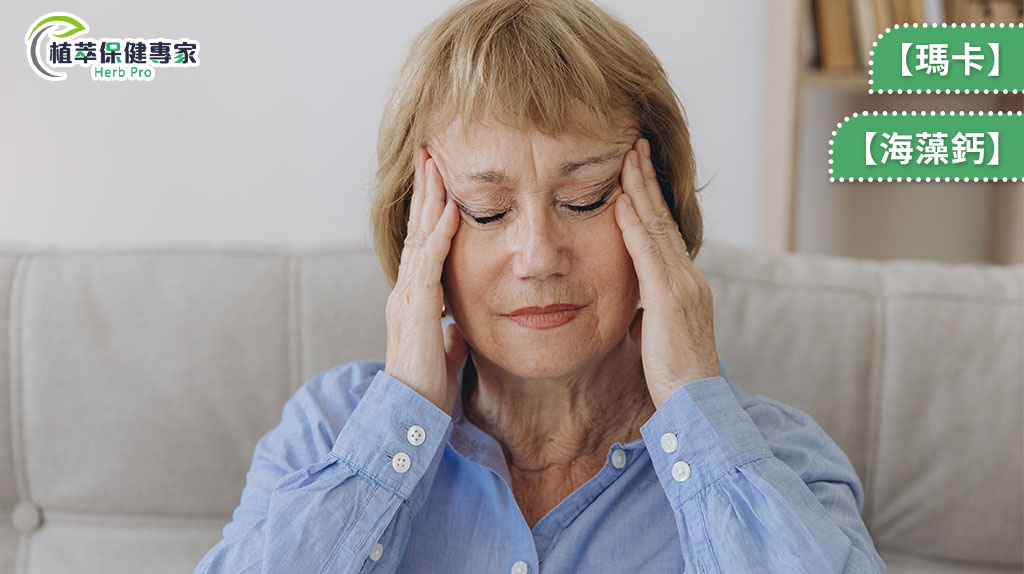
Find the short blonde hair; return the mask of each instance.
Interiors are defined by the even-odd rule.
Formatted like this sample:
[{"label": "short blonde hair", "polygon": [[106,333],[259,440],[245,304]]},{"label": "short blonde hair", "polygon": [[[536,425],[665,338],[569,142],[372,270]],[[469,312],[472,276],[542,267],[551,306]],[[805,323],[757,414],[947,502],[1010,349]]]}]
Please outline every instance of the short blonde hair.
[{"label": "short blonde hair", "polygon": [[548,135],[571,133],[595,135],[588,123],[596,118],[606,128],[613,125],[617,110],[631,114],[641,134],[650,141],[652,159],[663,194],[693,258],[702,245],[702,218],[697,199],[696,164],[682,107],[658,59],[644,41],[620,20],[588,0],[470,0],[458,3],[418,34],[390,90],[377,141],[378,170],[371,210],[371,221],[375,250],[391,286],[395,284],[406,234],[413,186],[415,151],[440,130],[460,118],[464,130],[473,120],[488,117],[509,118],[516,128],[533,127]]}]

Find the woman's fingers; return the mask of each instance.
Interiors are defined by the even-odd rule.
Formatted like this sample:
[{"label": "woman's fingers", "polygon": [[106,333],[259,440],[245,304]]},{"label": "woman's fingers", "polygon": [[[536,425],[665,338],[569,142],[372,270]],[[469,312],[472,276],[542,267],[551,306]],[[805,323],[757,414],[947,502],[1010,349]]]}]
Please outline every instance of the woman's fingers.
[{"label": "woman's fingers", "polygon": [[415,153],[414,164],[414,177],[412,198],[410,208],[409,221],[407,231],[407,237],[410,236],[421,227],[420,223],[421,219],[422,206],[424,202],[425,180],[425,162],[427,158],[427,154],[424,148],[418,148]]},{"label": "woman's fingers", "polygon": [[645,185],[652,206],[656,212],[663,213],[671,217],[671,213],[661,191],[650,155],[650,142],[644,138],[639,138],[635,144],[635,148],[639,155],[639,162]]},{"label": "woman's fingers", "polygon": [[657,205],[653,202],[645,180],[641,164],[644,160],[634,145],[634,149],[629,150],[626,155],[623,171],[623,190],[629,195],[635,210],[641,221],[648,224],[655,219]]},{"label": "woman's fingers", "polygon": [[633,154],[636,160],[635,164],[627,157],[629,165],[625,171],[633,171],[631,179],[632,185],[627,186],[624,180],[624,187],[632,199],[638,216],[650,233],[658,247],[666,264],[672,265],[680,263],[684,259],[688,259],[686,246],[681,234],[661,191],[650,155],[650,144],[645,138],[637,139],[634,148],[627,155]]},{"label": "woman's fingers", "polygon": [[449,200],[442,208],[442,212],[433,230],[430,234],[424,247],[425,251],[424,256],[426,265],[424,269],[425,275],[423,279],[432,284],[440,282],[444,262],[450,249],[452,239],[458,226],[458,217],[456,207],[453,200]]},{"label": "woman's fingers", "polygon": [[445,206],[446,194],[443,181],[436,167],[436,162],[432,157],[425,161],[424,183],[425,185],[420,223],[420,228],[429,233],[434,229]]},{"label": "woman's fingers", "polygon": [[400,256],[399,277],[408,272],[409,265],[408,261],[412,258],[417,244],[423,241],[421,225],[422,206],[424,202],[425,188],[425,162],[428,153],[422,148],[417,148],[414,157],[414,178],[405,238]]},{"label": "woman's fingers", "polygon": [[421,148],[416,152],[418,163],[414,178],[413,196],[410,207],[409,224],[401,258],[401,264],[414,257],[416,252],[425,247],[439,224],[446,205],[446,193],[443,182],[434,160],[428,156],[426,151]]},{"label": "woman's fingers", "polygon": [[[427,159],[425,163],[425,198],[422,207],[421,230],[425,234],[422,247],[424,251],[422,264],[420,268],[420,282],[430,286],[439,285],[444,263],[450,249],[452,239],[458,227],[458,214],[453,200],[446,197],[443,181],[433,159]],[[440,315],[440,303],[437,310]]]},{"label": "woman's fingers", "polygon": [[661,212],[664,218],[671,222],[666,232],[672,239],[669,243],[674,254],[682,260],[690,261],[688,253],[689,249],[682,236],[660,187],[651,157],[650,141],[642,137],[637,145],[641,155],[640,163],[646,187],[651,197],[656,210]]},{"label": "woman's fingers", "polygon": [[615,210],[616,221],[622,231],[624,242],[633,260],[639,282],[641,302],[650,301],[657,291],[658,284],[666,281],[666,268],[658,246],[653,239],[638,216],[630,196],[622,193],[616,201]]}]

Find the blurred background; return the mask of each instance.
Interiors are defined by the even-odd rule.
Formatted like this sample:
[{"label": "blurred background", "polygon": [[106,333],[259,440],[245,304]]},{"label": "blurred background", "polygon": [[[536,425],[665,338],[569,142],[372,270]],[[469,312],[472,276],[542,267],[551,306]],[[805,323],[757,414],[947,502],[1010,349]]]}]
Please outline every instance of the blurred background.
[{"label": "blurred background", "polygon": [[[58,5],[23,1],[0,3],[0,173],[0,243],[61,247],[230,244],[307,246],[369,243],[368,208],[375,161],[376,134],[385,93],[413,35],[453,3],[447,0],[396,2],[198,2],[151,3],[69,0]],[[870,38],[894,23],[1022,21],[1022,1],[916,0],[689,0],[606,0],[599,2],[631,25],[661,58],[684,105],[698,160],[707,238],[776,252],[793,251],[886,259],[907,258],[974,263],[1024,262],[1024,184],[828,183],[827,151],[830,132],[845,115],[866,110],[1021,110],[1024,95],[868,95],[865,62]],[[159,69],[151,82],[104,82],[91,80],[85,67],[72,68],[66,81],[50,83],[36,76],[26,61],[24,37],[34,21],[48,11],[70,11],[87,22],[91,38],[189,38],[200,41],[197,69]]]},{"label": "blurred background", "polygon": [[791,212],[776,218],[789,237],[779,242],[793,250],[879,258],[916,258],[955,262],[1011,263],[1024,261],[1024,183],[827,183],[820,166],[821,146],[838,122],[853,112],[894,110],[919,111],[1018,111],[1024,103],[1024,94],[935,95],[890,95],[868,94],[868,55],[878,34],[895,24],[934,23],[1007,23],[1024,21],[1024,0],[817,0],[799,2],[798,70],[784,81],[794,84],[795,118],[777,131],[789,130],[785,153],[794,153],[789,177],[781,176],[774,181],[786,182],[778,194],[789,197]]}]

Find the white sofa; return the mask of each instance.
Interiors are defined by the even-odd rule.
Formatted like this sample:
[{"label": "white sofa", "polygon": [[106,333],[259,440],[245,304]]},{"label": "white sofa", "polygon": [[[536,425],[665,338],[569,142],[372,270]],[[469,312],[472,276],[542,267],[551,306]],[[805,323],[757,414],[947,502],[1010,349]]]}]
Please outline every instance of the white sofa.
[{"label": "white sofa", "polygon": [[[219,537],[239,499],[256,441],[279,422],[283,403],[298,386],[321,370],[355,359],[384,357],[386,283],[369,249],[185,248],[42,250],[9,245],[0,249],[0,507],[7,513],[0,523],[0,574],[188,573]],[[866,489],[863,516],[892,574],[1021,572],[1024,556],[1024,265],[1004,267],[880,261],[788,254],[780,257],[709,241],[695,260],[713,286],[718,350],[732,380],[747,392],[781,400],[813,415],[850,457]]]}]

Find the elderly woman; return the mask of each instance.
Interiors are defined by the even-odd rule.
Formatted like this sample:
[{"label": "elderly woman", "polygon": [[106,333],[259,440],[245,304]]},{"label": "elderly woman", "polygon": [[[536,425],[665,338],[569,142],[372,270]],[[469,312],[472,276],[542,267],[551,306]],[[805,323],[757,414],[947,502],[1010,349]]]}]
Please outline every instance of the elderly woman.
[{"label": "elderly woman", "polygon": [[746,395],[726,378],[716,351],[709,284],[692,262],[703,237],[693,157],[681,108],[655,55],[629,28],[596,6],[582,0],[477,0],[455,6],[417,37],[383,117],[378,146],[379,178],[372,212],[377,252],[394,288],[387,302],[387,361],[358,361],[329,369],[308,380],[285,405],[281,423],[258,442],[239,507],[195,572],[338,573],[370,572],[509,573],[567,572],[822,573],[886,571],[860,517],[863,489],[848,458],[809,415],[776,401]]}]

